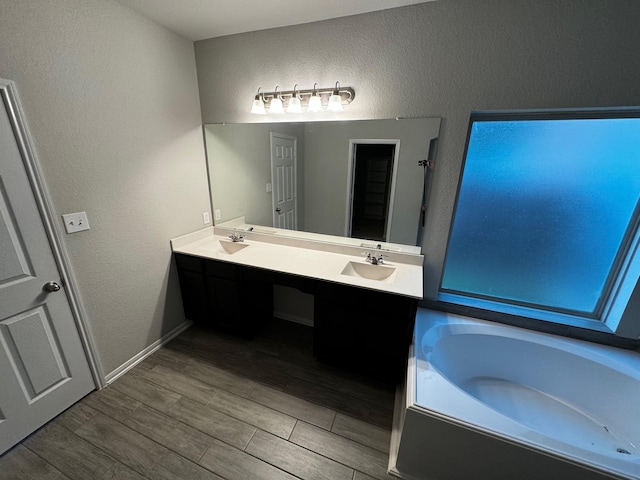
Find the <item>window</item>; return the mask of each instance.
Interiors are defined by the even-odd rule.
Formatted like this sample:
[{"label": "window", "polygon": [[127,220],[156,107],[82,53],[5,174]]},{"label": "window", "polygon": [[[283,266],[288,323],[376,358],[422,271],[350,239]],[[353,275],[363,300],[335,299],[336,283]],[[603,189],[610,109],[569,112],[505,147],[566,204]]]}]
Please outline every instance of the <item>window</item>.
[{"label": "window", "polygon": [[634,292],[640,270],[638,250],[640,213],[640,112],[628,110],[601,110],[596,112],[472,113],[465,157],[439,294],[440,300],[461,305],[606,331],[616,331]]}]

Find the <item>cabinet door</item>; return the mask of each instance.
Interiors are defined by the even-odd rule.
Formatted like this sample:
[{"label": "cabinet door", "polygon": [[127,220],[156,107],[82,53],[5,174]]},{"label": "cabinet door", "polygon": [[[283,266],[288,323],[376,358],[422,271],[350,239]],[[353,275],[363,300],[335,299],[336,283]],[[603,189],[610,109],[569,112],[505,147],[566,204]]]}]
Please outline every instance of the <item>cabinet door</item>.
[{"label": "cabinet door", "polygon": [[319,282],[316,288],[315,307],[314,353],[318,359],[336,362],[343,366],[374,373],[378,376],[394,379],[399,378],[403,373],[417,306],[417,300],[405,297],[351,287]]},{"label": "cabinet door", "polygon": [[241,266],[236,264],[176,253],[174,257],[176,262],[186,318],[205,324],[251,337],[273,314],[272,278],[269,271]]},{"label": "cabinet door", "polygon": [[411,337],[417,304],[417,300],[390,294],[377,295],[372,292],[366,292],[369,299],[360,298],[364,307],[360,310],[357,318],[358,324],[358,329],[363,335],[363,348],[367,349],[370,353],[388,355],[393,351],[403,351],[407,349],[411,341]]},{"label": "cabinet door", "polygon": [[207,275],[207,293],[209,298],[210,312],[210,317],[215,326],[234,331],[242,330],[243,314],[241,310],[239,282]]},{"label": "cabinet door", "polygon": [[197,257],[175,253],[174,256],[177,268],[185,317],[190,320],[200,323],[204,323],[208,322],[208,308],[207,295],[203,270],[202,259]]},{"label": "cabinet door", "polygon": [[181,271],[179,274],[179,279],[185,316],[188,319],[200,323],[205,323],[209,320],[208,316],[207,295],[205,287],[204,275],[188,271]]},{"label": "cabinet door", "polygon": [[273,315],[273,287],[274,279],[270,276],[271,272],[249,267],[243,267],[240,272],[240,276],[241,280],[240,285],[241,305],[243,313],[243,319],[247,329],[247,334],[252,334],[258,331]]},{"label": "cabinet door", "polygon": [[211,260],[207,260],[205,266],[207,274],[207,287],[211,316],[215,321],[215,325],[226,330],[246,336],[253,336],[266,321],[271,317],[273,310],[273,304],[272,285],[264,275],[254,275],[259,269]]}]

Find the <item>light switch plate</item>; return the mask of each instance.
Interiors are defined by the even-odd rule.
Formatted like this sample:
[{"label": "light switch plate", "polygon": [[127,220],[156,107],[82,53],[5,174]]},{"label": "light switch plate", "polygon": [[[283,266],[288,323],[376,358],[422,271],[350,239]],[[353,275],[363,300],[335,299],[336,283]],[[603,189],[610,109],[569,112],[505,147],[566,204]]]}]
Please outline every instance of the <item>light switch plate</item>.
[{"label": "light switch plate", "polygon": [[86,230],[89,230],[90,228],[87,216],[85,212],[79,212],[75,213],[62,215],[65,226],[66,231],[68,234],[75,233]]}]

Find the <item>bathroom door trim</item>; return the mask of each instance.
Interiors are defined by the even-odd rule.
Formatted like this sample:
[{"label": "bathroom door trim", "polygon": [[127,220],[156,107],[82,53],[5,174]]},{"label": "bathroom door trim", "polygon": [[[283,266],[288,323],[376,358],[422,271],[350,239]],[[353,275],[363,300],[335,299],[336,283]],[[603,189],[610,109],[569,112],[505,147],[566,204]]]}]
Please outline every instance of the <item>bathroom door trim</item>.
[{"label": "bathroom door trim", "polygon": [[24,111],[20,102],[16,85],[13,81],[0,78],[0,88],[7,112],[15,128],[14,135],[23,156],[24,163],[27,174],[54,257],[59,270],[65,283],[65,288],[71,310],[86,356],[90,371],[96,387],[100,389],[106,386],[106,382],[89,327],[86,321],[87,317],[80,299],[77,283],[72,273],[70,266],[69,258],[56,225],[50,198],[31,135],[26,121]]}]

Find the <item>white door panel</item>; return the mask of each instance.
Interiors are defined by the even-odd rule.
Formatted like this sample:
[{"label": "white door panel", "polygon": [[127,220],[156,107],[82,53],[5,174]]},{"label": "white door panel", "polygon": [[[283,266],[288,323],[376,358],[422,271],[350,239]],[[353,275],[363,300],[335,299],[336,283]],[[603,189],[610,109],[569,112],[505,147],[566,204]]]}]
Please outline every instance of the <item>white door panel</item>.
[{"label": "white door panel", "polygon": [[[41,306],[34,309],[6,319],[0,322],[0,342],[8,358],[11,358],[11,365],[13,372],[21,385],[25,398],[30,403],[50,389],[54,388],[60,383],[70,378],[59,343],[54,335],[52,321],[47,309]],[[33,350],[39,352],[37,356],[32,355]]]},{"label": "white door panel", "polygon": [[[77,401],[95,388],[91,373],[64,287],[30,183],[19,142],[14,135],[14,126],[7,112],[5,102],[0,102],[0,387],[0,454]],[[59,291],[45,291],[44,285],[54,281]]]},{"label": "white door panel", "polygon": [[297,229],[296,169],[297,156],[296,149],[297,140],[295,138],[271,132],[271,148],[272,178],[273,190],[272,194],[273,202],[273,226],[278,228],[289,229]]}]

